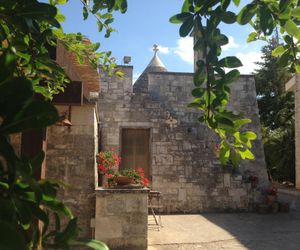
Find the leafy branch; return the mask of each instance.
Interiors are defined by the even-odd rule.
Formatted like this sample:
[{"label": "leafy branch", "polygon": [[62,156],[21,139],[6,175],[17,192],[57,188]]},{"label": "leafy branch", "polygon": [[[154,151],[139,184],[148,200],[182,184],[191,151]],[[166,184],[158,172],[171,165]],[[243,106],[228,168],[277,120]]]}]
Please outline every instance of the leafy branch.
[{"label": "leafy branch", "polygon": [[[31,159],[18,156],[11,145],[10,136],[15,133],[21,133],[36,129],[42,129],[57,122],[59,117],[56,109],[48,100],[54,95],[63,90],[69,80],[64,71],[50,55],[51,46],[56,46],[58,40],[72,53],[76,55],[79,63],[88,61],[96,68],[101,61],[109,67],[114,67],[114,62],[109,53],[97,52],[100,44],[87,44],[83,34],[65,34],[60,26],[65,18],[58,10],[57,5],[66,4],[68,0],[49,0],[50,4],[40,2],[36,0],[1,0],[0,6],[0,142],[0,249],[44,249],[69,249],[74,246],[85,246],[95,249],[104,250],[108,249],[104,243],[93,240],[78,240],[77,218],[74,218],[71,212],[57,196],[57,192],[60,186],[58,182],[46,180],[36,180],[33,176],[36,171],[40,169],[45,155],[42,151]],[[120,9],[119,3],[127,1],[100,1],[94,0],[94,4],[104,4],[97,7],[97,11],[108,12]],[[50,215],[55,217],[55,227],[50,227]],[[61,220],[67,222],[65,226],[61,226]],[[45,98],[35,98],[37,93]],[[38,222],[42,224],[43,228],[41,231]]]},{"label": "leafy branch", "polygon": [[228,11],[228,7],[232,4],[239,6],[241,0],[218,0],[212,1],[206,0],[202,1],[190,0],[185,0],[180,13],[170,18],[170,21],[181,25],[179,30],[180,36],[185,37],[193,32],[196,39],[194,50],[203,55],[203,59],[197,61],[194,79],[195,89],[191,92],[195,98],[193,102],[189,104],[189,107],[197,108],[202,114],[198,120],[207,124],[220,138],[220,160],[223,165],[232,162],[236,167],[241,159],[254,159],[254,155],[251,151],[252,145],[252,141],[256,139],[255,133],[250,131],[245,131],[244,126],[252,121],[243,117],[243,114],[238,114],[226,110],[230,94],[230,85],[239,78],[240,74],[237,69],[227,70],[243,66],[238,58],[231,56],[219,59],[222,51],[220,47],[228,43],[228,39],[226,35],[222,34],[219,28],[220,23],[230,24],[237,23],[241,25],[250,24],[255,31],[249,34],[247,41],[250,42],[260,39],[266,41],[268,36],[272,35],[278,25],[280,28],[280,32],[283,37],[285,44],[281,45],[274,49],[273,55],[280,57],[279,61],[282,67],[289,66],[291,72],[300,72],[300,63],[299,59],[300,45],[300,1],[294,0],[255,0],[245,5],[238,14]]}]

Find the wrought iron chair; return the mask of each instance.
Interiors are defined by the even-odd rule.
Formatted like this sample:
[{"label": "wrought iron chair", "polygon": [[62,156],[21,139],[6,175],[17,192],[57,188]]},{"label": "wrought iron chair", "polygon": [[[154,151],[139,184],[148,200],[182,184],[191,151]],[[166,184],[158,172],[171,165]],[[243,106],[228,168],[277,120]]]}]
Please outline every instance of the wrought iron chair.
[{"label": "wrought iron chair", "polygon": [[150,191],[148,197],[148,207],[150,212],[153,216],[155,223],[159,231],[162,226],[163,228],[161,217],[161,210],[163,207],[161,203],[162,196],[160,191]]}]

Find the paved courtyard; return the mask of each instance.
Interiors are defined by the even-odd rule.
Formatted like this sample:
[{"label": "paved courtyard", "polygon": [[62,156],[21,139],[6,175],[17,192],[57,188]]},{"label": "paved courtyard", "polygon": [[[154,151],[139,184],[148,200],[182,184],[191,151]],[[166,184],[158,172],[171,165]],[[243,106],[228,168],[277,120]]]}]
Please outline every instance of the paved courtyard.
[{"label": "paved courtyard", "polygon": [[[290,250],[300,250],[300,211],[294,211],[287,214],[271,214],[263,215],[251,213],[225,214],[178,215],[166,215],[162,216],[163,227],[159,232],[154,226],[149,226],[148,237],[148,250],[175,250],[214,249],[239,249],[262,250],[275,250],[279,249]],[[149,216],[149,222],[153,223],[153,217]]]}]

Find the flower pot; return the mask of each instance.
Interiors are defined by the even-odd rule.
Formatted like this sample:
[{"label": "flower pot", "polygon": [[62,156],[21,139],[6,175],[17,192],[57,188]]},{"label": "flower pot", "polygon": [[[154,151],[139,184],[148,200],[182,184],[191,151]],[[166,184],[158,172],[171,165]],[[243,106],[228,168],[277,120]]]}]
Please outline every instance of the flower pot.
[{"label": "flower pot", "polygon": [[122,186],[131,184],[133,181],[132,177],[128,176],[118,176],[115,178],[115,183],[116,181],[117,185]]}]

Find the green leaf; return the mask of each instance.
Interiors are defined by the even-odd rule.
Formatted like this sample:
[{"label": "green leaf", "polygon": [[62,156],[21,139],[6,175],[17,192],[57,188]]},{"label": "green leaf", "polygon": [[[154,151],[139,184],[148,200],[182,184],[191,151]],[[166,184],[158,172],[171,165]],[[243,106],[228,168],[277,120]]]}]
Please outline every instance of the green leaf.
[{"label": "green leaf", "polygon": [[89,247],[96,250],[109,250],[109,249],[106,244],[100,241],[94,240],[81,240],[83,241],[78,241],[74,242],[74,245],[80,245]]},{"label": "green leaf", "polygon": [[61,23],[61,22],[65,22],[66,19],[64,15],[60,13],[58,13],[55,18],[57,21]]},{"label": "green leaf", "polygon": [[53,197],[46,195],[43,194],[42,199],[42,204],[46,205],[45,206],[58,213],[61,214],[68,216],[68,217],[72,218],[73,216],[71,212],[68,207],[67,207],[60,201],[54,197]]},{"label": "green leaf", "polygon": [[189,32],[191,32],[194,25],[194,21],[193,16],[191,16],[187,18],[182,24],[179,30],[179,33],[181,37],[185,37],[191,33]]},{"label": "green leaf", "polygon": [[223,12],[220,17],[223,22],[228,24],[232,24],[236,21],[236,17],[235,13],[234,13],[230,11],[226,11],[228,12]]},{"label": "green leaf", "polygon": [[290,57],[290,50],[286,50],[281,56],[282,57],[280,57],[278,62],[279,66],[284,67],[286,67],[288,65]]},{"label": "green leaf", "polygon": [[254,140],[258,137],[257,136],[254,132],[250,131],[246,132],[244,132],[241,136],[247,139],[248,140]]},{"label": "green leaf", "polygon": [[201,107],[201,105],[199,101],[199,98],[196,98],[195,100],[187,105],[187,107],[192,108],[197,108]]},{"label": "green leaf", "polygon": [[216,66],[217,67],[214,67],[215,72],[216,72],[220,75],[218,76],[224,77],[225,75],[225,71],[220,67]]},{"label": "green leaf", "polygon": [[280,56],[286,51],[284,47],[281,45],[279,45],[279,46],[275,48],[272,52],[272,56]]},{"label": "green leaf", "polygon": [[233,3],[236,4],[234,5],[238,7],[240,3],[240,0],[233,0]]},{"label": "green leaf", "polygon": [[233,82],[239,78],[240,76],[240,72],[236,69],[230,71],[226,74],[225,75],[223,79],[225,84],[229,84]]},{"label": "green leaf", "polygon": [[[3,54],[0,54],[0,83],[5,80],[6,80],[12,76],[16,66],[17,57],[16,57],[15,53],[10,50],[4,50]],[[0,93],[1,95],[1,90]],[[1,102],[1,97],[0,100]],[[0,106],[1,108],[1,104]]]},{"label": "green leaf", "polygon": [[293,9],[292,8],[291,15],[295,17],[300,18],[300,6],[297,7]]},{"label": "green leaf", "polygon": [[243,7],[241,11],[239,13],[237,17],[237,22],[242,25],[244,25],[250,22],[253,17],[254,16],[256,12],[257,4],[255,3],[250,3]]},{"label": "green leaf", "polygon": [[0,249],[7,250],[25,250],[27,249],[25,241],[23,237],[19,231],[17,230],[16,229],[13,224],[10,224],[6,222],[2,221],[0,221]]},{"label": "green leaf", "polygon": [[40,169],[44,159],[45,155],[46,154],[42,151],[40,151],[34,158],[30,160],[30,164],[32,168],[32,172],[33,174],[36,170]]},{"label": "green leaf", "polygon": [[122,14],[126,12],[127,10],[127,6],[128,8],[127,4],[127,0],[118,0],[120,9]]},{"label": "green leaf", "polygon": [[36,19],[45,20],[49,21],[49,19],[56,17],[57,11],[56,7],[53,6],[49,4],[45,3],[32,2],[31,4],[27,4],[16,13],[14,14],[17,16],[23,16]]},{"label": "green leaf", "polygon": [[3,116],[12,116],[16,114],[25,104],[33,95],[32,85],[31,82],[26,79],[22,78],[13,78],[4,82],[0,83],[0,115]]},{"label": "green leaf", "polygon": [[234,121],[234,125],[236,130],[240,129],[240,128],[246,124],[251,123],[251,119],[245,118],[243,119],[239,119]]},{"label": "green leaf", "polygon": [[291,36],[287,35],[283,36],[285,42],[290,45],[293,43],[293,38]]},{"label": "green leaf", "polygon": [[205,82],[207,76],[206,73],[206,69],[204,61],[200,60],[198,60],[197,63],[197,67],[196,71],[194,75],[194,85],[198,87],[202,85],[203,82]]},{"label": "green leaf", "polygon": [[98,30],[100,33],[102,31],[104,26],[102,22],[98,21],[97,20]]},{"label": "green leaf", "polygon": [[283,20],[287,20],[291,18],[291,10],[290,8],[286,8],[286,9],[283,10],[285,11],[280,12],[279,16],[278,17],[278,18]]},{"label": "green leaf", "polygon": [[230,158],[232,162],[233,166],[237,167],[239,164],[241,158],[239,154],[238,154],[234,151],[232,151],[231,154]]},{"label": "green leaf", "polygon": [[83,6],[83,17],[85,21],[88,17],[88,11],[86,7],[87,6]]},{"label": "green leaf", "polygon": [[14,116],[12,120],[4,120],[0,128],[0,132],[4,134],[23,132],[34,129],[43,128],[47,126],[55,123],[58,119],[58,113],[55,107],[51,104],[45,101],[41,101],[33,100],[26,105],[23,109]]},{"label": "green leaf", "polygon": [[260,9],[259,7],[260,15],[260,26],[264,34],[265,35],[269,35],[273,32],[274,24],[273,19],[271,13],[267,7],[265,6],[267,5],[261,5]]},{"label": "green leaf", "polygon": [[175,24],[182,23],[187,19],[193,16],[191,13],[187,12],[182,12],[184,13],[177,14],[173,16],[169,19],[170,22]]},{"label": "green leaf", "polygon": [[280,0],[279,5],[279,9],[280,11],[284,11],[289,5],[291,2],[290,0]]},{"label": "green leaf", "polygon": [[297,73],[300,73],[300,65],[298,63],[295,67]]},{"label": "green leaf", "polygon": [[203,88],[196,88],[192,90],[192,95],[195,97],[202,97],[204,95],[205,91],[205,89]]},{"label": "green leaf", "polygon": [[234,68],[242,66],[242,64],[240,60],[236,57],[232,56],[227,56],[229,57],[226,57],[222,59],[218,62],[218,66],[223,67],[230,68]]},{"label": "green leaf", "polygon": [[255,32],[251,32],[248,36],[247,41],[248,43],[253,41],[257,40],[257,35],[259,35]]},{"label": "green leaf", "polygon": [[78,233],[77,222],[77,218],[72,218],[68,223],[68,224],[63,232],[59,234],[55,238],[56,243],[62,243],[67,245],[73,242],[75,242],[75,240],[77,237]]},{"label": "green leaf", "polygon": [[47,224],[49,223],[49,218],[46,212],[41,209],[37,204],[33,204],[32,203],[31,208],[33,215],[44,223]]},{"label": "green leaf", "polygon": [[8,183],[0,181],[0,189],[3,189],[8,190],[9,188],[9,187]]},{"label": "green leaf", "polygon": [[[34,192],[22,192],[19,197],[21,200],[29,201],[35,203],[36,201],[36,197]],[[17,186],[20,187],[20,185]]]},{"label": "green leaf", "polygon": [[244,149],[246,150],[239,150],[239,153],[241,157],[243,160],[248,159],[253,159],[255,158],[253,154],[249,149]]},{"label": "green leaf", "polygon": [[230,4],[231,0],[221,0],[221,6],[223,10],[226,10]]},{"label": "green leaf", "polygon": [[300,30],[296,24],[292,20],[288,20],[287,22],[286,20],[285,28],[286,32],[290,35],[298,39],[299,41],[300,39]]},{"label": "green leaf", "polygon": [[181,12],[192,12],[194,11],[193,4],[193,0],[185,0],[182,7]]},{"label": "green leaf", "polygon": [[213,37],[212,39],[218,46],[222,46],[228,44],[229,40],[228,40],[227,36],[223,35],[218,35],[220,36]]},{"label": "green leaf", "polygon": [[219,129],[220,128],[232,130],[234,126],[234,124],[230,119],[223,117],[217,117],[216,115],[216,120],[218,124]]},{"label": "green leaf", "polygon": [[227,162],[230,155],[230,149],[228,145],[229,144],[223,143],[221,143],[220,152],[220,161],[222,165],[226,165]]}]

